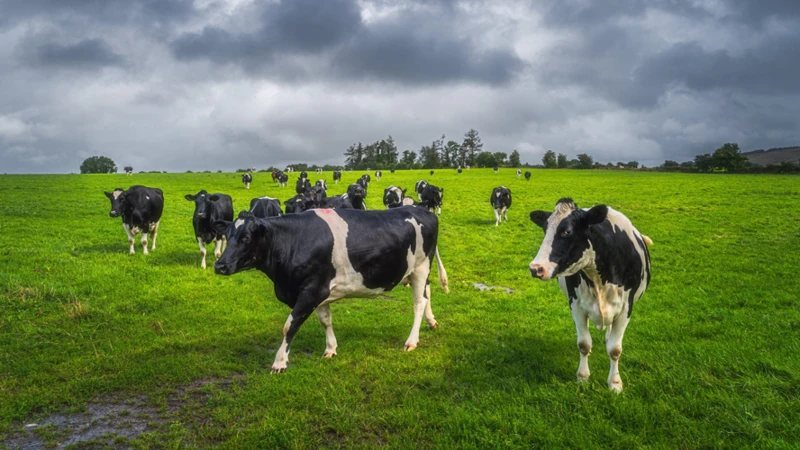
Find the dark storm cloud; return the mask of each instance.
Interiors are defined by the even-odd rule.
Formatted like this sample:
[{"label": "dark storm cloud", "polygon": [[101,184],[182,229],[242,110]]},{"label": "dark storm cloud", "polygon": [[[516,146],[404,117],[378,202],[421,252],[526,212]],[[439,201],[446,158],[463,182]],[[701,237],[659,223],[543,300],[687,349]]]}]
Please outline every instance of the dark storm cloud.
[{"label": "dark storm cloud", "polygon": [[28,42],[22,45],[19,50],[19,58],[26,64],[33,67],[44,69],[56,69],[61,68],[81,70],[91,70],[109,66],[121,66],[124,62],[123,57],[113,51],[106,42],[98,38],[93,38],[80,41],[73,44],[64,44],[53,42],[38,43],[34,42]]},{"label": "dark storm cloud", "polygon": [[135,21],[142,23],[154,22],[158,23],[184,20],[192,16],[195,12],[193,0],[35,0],[0,0],[0,28],[34,18],[48,18],[60,20],[74,18],[88,18],[97,22],[116,23]]}]

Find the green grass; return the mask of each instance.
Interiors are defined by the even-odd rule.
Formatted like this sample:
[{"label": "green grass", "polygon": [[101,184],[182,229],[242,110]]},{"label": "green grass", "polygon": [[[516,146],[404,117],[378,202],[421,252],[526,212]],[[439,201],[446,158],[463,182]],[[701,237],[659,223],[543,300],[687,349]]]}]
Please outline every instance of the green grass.
[{"label": "green grass", "polygon": [[[266,195],[286,199],[294,187],[278,188],[262,173],[256,174],[251,191],[244,190],[237,174],[155,174],[78,176],[0,176],[0,442],[26,422],[56,411],[75,410],[105,394],[147,394],[156,405],[177,389],[199,379],[238,377],[227,388],[209,389],[207,399],[161,428],[131,441],[138,447],[222,446],[227,448],[320,447],[508,447],[797,448],[800,443],[800,317],[798,264],[800,260],[800,178],[777,176],[731,176],[600,171],[533,171],[531,182],[516,179],[511,168],[494,175],[490,170],[419,172],[399,171],[371,184],[368,207],[379,210],[383,188],[393,183],[410,189],[421,178],[445,188],[439,248],[450,279],[451,294],[445,295],[434,280],[432,306],[441,328],[422,331],[417,351],[402,352],[412,321],[410,290],[398,287],[387,299],[346,299],[331,306],[340,350],[333,360],[323,359],[324,333],[316,318],[305,323],[294,340],[287,374],[269,375],[289,309],[275,299],[269,279],[255,270],[224,278],[202,270],[191,224],[193,205],[182,198],[201,189],[232,194],[236,210],[246,209],[252,197]],[[653,284],[635,308],[625,338],[620,367],[625,389],[619,396],[606,389],[608,365],[601,333],[593,330],[592,380],[583,386],[574,382],[579,356],[567,301],[554,282],[533,281],[527,268],[544,234],[527,219],[532,209],[551,209],[561,196],[572,196],[581,207],[603,202],[626,214],[652,240]],[[163,188],[166,203],[155,252],[130,256],[120,220],[108,218],[109,203],[102,192],[134,183]],[[492,187],[507,185],[515,196],[508,222],[496,228],[488,200]],[[361,173],[343,173],[345,183],[335,186],[328,171],[329,192],[340,193]],[[475,291],[473,282],[513,288],[515,293]]]}]

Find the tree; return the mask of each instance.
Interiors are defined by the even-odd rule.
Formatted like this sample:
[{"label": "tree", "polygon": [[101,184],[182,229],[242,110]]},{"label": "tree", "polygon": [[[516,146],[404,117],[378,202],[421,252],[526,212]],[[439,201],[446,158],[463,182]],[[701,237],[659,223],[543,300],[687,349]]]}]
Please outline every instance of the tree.
[{"label": "tree", "polygon": [[440,164],[440,159],[439,159],[442,140],[434,140],[431,145],[421,147],[418,154],[418,162],[421,164],[423,168],[438,168]]},{"label": "tree", "polygon": [[713,170],[713,166],[711,156],[710,154],[703,154],[695,156],[694,165],[698,171],[703,172],[709,172]]},{"label": "tree", "polygon": [[630,161],[625,165],[627,168],[636,169],[639,167],[639,162],[634,160],[635,161]]},{"label": "tree", "polygon": [[497,165],[493,154],[489,152],[480,152],[475,158],[475,164],[479,167],[493,167]]},{"label": "tree", "polygon": [[[465,161],[460,165],[473,165],[476,161],[476,157],[482,150],[483,145],[479,136],[477,130],[471,129],[465,133],[464,140],[461,147],[461,151],[463,152],[463,158]],[[462,157],[462,153],[460,153],[460,158]]]},{"label": "tree", "polygon": [[589,155],[584,153],[577,155],[577,164],[574,166],[579,169],[591,169],[593,166],[593,158]]},{"label": "tree", "polygon": [[[542,159],[543,165],[547,168],[555,168],[559,166],[557,160],[555,152],[551,150],[547,150],[545,154]],[[558,156],[563,156],[562,154]]]},{"label": "tree", "polygon": [[442,150],[442,156],[441,158],[443,167],[453,167],[458,165],[459,144],[456,141],[449,140]]},{"label": "tree", "polygon": [[566,155],[559,153],[557,157],[557,164],[558,168],[567,168],[569,164],[568,160]]},{"label": "tree", "polygon": [[353,144],[344,152],[345,158],[345,168],[349,170],[359,169],[361,168],[364,151],[363,146],[360,141],[358,144]]},{"label": "tree", "polygon": [[417,156],[415,152],[407,150],[404,150],[400,162],[401,165],[409,169],[412,169]]},{"label": "tree", "polygon": [[731,172],[740,172],[745,170],[748,165],[748,157],[740,152],[738,144],[734,143],[726,143],[716,150],[714,152],[711,157],[711,164],[713,169]]},{"label": "tree", "polygon": [[508,165],[511,167],[521,167],[520,154],[516,149],[511,152],[511,154],[508,160]]},{"label": "tree", "polygon": [[117,173],[117,168],[113,160],[104,156],[93,156],[84,160],[80,167],[81,174],[100,173]]},{"label": "tree", "polygon": [[679,167],[679,165],[676,161],[670,160],[665,160],[665,161],[662,166],[662,167],[667,168],[674,168]]},{"label": "tree", "polygon": [[507,154],[504,152],[494,152],[493,155],[495,162],[495,166],[498,166],[505,165],[507,157]]}]

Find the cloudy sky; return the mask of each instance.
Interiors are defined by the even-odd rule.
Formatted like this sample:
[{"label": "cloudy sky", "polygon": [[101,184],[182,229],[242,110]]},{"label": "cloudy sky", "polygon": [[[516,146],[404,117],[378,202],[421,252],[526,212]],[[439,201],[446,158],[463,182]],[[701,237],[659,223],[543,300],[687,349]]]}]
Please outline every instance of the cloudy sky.
[{"label": "cloudy sky", "polygon": [[684,161],[728,142],[738,142],[743,150],[800,144],[800,0],[551,0],[507,1],[299,0],[0,0],[0,173],[77,172],[81,161],[91,155],[104,155],[138,170],[209,170],[282,165],[292,162],[341,163],[343,150],[354,141],[371,142],[392,134],[401,150],[415,150],[444,134],[459,143],[469,127],[477,129],[489,151],[521,151],[523,161],[538,163],[547,148],[573,156],[585,151],[601,162],[637,160],[651,166],[669,159]]}]

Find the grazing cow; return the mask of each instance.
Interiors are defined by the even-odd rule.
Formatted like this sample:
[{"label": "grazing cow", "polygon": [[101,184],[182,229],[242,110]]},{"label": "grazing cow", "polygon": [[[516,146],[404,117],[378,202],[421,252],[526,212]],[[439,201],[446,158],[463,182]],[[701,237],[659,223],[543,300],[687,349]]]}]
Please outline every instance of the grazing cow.
[{"label": "grazing cow", "polygon": [[323,169],[321,168],[317,168],[316,171],[317,174],[321,174],[323,171]]},{"label": "grazing cow", "polygon": [[422,193],[424,190],[428,185],[427,181],[423,180],[419,180],[415,185],[415,191],[417,194],[420,201],[422,200]]},{"label": "grazing cow", "polygon": [[280,174],[282,174],[282,172],[278,170],[273,170],[271,173],[272,178],[273,182],[277,182]]},{"label": "grazing cow", "polygon": [[499,169],[500,168],[496,166],[494,167],[493,168],[494,173],[498,173]]},{"label": "grazing cow", "polygon": [[285,208],[285,214],[296,214],[310,209],[314,206],[312,200],[307,196],[303,194],[298,194],[293,197],[288,199],[284,202]]},{"label": "grazing cow", "polygon": [[294,172],[293,168],[290,166],[288,166],[285,170],[284,172],[289,173],[290,173]]},{"label": "grazing cow", "polygon": [[430,173],[431,176],[435,175],[434,174],[434,170],[431,170]]},{"label": "grazing cow", "polygon": [[524,175],[527,182],[528,181],[529,181],[531,177],[531,173],[530,171],[526,171]]},{"label": "grazing cow", "polygon": [[382,174],[383,173],[379,170],[375,172],[377,182],[378,181],[380,181]]},{"label": "grazing cow", "polygon": [[278,178],[279,187],[286,187],[288,184],[288,180],[289,178],[287,174],[283,173],[281,173]]},{"label": "grazing cow", "polygon": [[539,210],[530,213],[531,220],[545,231],[544,240],[536,256],[529,266],[532,276],[545,281],[557,277],[561,289],[568,298],[571,312],[577,331],[580,360],[577,376],[579,381],[587,381],[590,374],[588,359],[593,344],[588,326],[588,319],[600,329],[606,329],[606,351],[610,358],[610,370],[607,382],[610,389],[619,392],[624,387],[618,369],[623,336],[630,319],[634,303],[642,296],[650,282],[650,260],[647,245],[652,245],[652,241],[641,234],[623,214],[604,205],[598,205],[588,209],[579,209],[570,198],[562,198],[557,202],[554,213]]},{"label": "grazing cow", "polygon": [[420,204],[432,212],[435,210],[438,216],[441,212],[441,208],[443,197],[443,188],[439,188],[434,185],[429,184],[423,189],[421,196]]},{"label": "grazing cow", "polygon": [[242,176],[242,181],[246,189],[249,189],[252,181],[252,175],[249,173],[244,173]]},{"label": "grazing cow", "polygon": [[124,170],[127,175],[132,175],[133,171],[133,170],[132,166],[125,166],[123,170]]},{"label": "grazing cow", "polygon": [[383,201],[384,205],[388,208],[402,206],[405,195],[406,189],[401,190],[399,187],[393,186],[389,186],[384,190]]},{"label": "grazing cow", "polygon": [[317,180],[315,184],[315,186],[320,187],[324,190],[327,191],[327,184],[325,180]]},{"label": "grazing cow", "polygon": [[131,187],[126,191],[119,187],[110,193],[104,192],[111,202],[111,209],[109,214],[111,218],[122,217],[123,225],[127,235],[131,254],[135,254],[134,243],[136,234],[142,233],[141,242],[144,254],[148,255],[147,242],[147,236],[150,235],[152,242],[151,250],[155,250],[158,229],[163,210],[164,200],[161,189],[136,185]]},{"label": "grazing cow", "polygon": [[283,327],[284,337],[272,367],[272,373],[284,372],[287,368],[290,346],[295,335],[306,319],[316,310],[326,335],[326,348],[323,356],[329,358],[336,355],[338,346],[332,327],[330,303],[342,298],[376,296],[391,290],[400,283],[411,283],[414,301],[414,320],[410,334],[405,344],[405,351],[411,351],[418,347],[420,326],[423,316],[431,330],[439,327],[432,312],[429,278],[434,256],[437,260],[440,285],[445,292],[449,292],[446,272],[438,252],[438,220],[434,215],[420,208],[398,208],[389,210],[363,211],[319,209],[281,218],[260,219],[246,213],[240,215],[235,223],[220,221],[215,224],[216,229],[227,234],[230,243],[222,257],[215,264],[215,273],[228,276],[252,268],[262,271],[273,281],[276,298],[293,309]]},{"label": "grazing cow", "polygon": [[333,177],[335,185],[336,184],[338,184],[341,179],[341,171],[339,170],[333,172]]},{"label": "grazing cow", "polygon": [[490,198],[490,202],[494,210],[496,218],[496,226],[498,226],[503,217],[507,223],[507,212],[512,203],[512,198],[510,190],[505,185],[494,189]]},{"label": "grazing cow", "polygon": [[189,194],[185,195],[185,200],[195,202],[195,210],[193,216],[193,223],[195,234],[201,253],[201,268],[206,269],[206,245],[213,242],[215,245],[215,258],[219,259],[226,241],[225,235],[216,231],[212,226],[215,221],[222,220],[232,220],[234,212],[232,200],[230,196],[221,193],[209,194],[204,189],[194,195]]},{"label": "grazing cow", "polygon": [[461,174],[462,172],[462,168],[458,168],[457,171],[458,174]]},{"label": "grazing cow", "polygon": [[367,190],[359,183],[354,183],[349,186],[346,193],[342,197],[350,201],[354,209],[366,210],[366,206],[364,200],[367,194]]},{"label": "grazing cow", "polygon": [[281,209],[280,202],[278,199],[267,197],[262,197],[260,198],[255,198],[251,200],[249,212],[256,217],[262,218],[278,216],[284,215]]},{"label": "grazing cow", "polygon": [[304,194],[308,193],[311,187],[311,185],[307,178],[302,178],[301,176],[296,183],[296,190],[297,194]]},{"label": "grazing cow", "polygon": [[522,173],[520,169],[517,169],[516,172],[516,177],[518,178],[520,177]]},{"label": "grazing cow", "polygon": [[395,173],[395,169],[393,167],[391,170],[390,168],[390,173],[394,174]]}]

